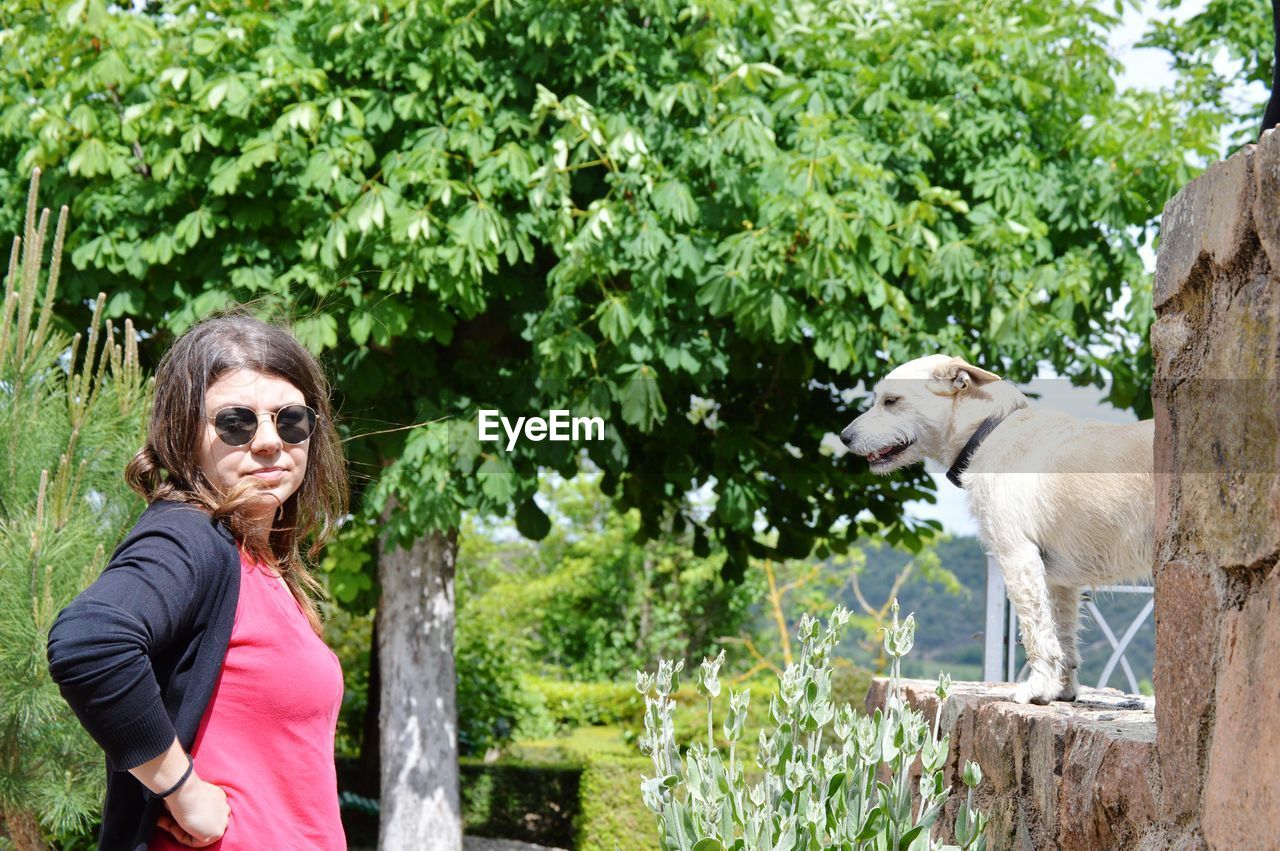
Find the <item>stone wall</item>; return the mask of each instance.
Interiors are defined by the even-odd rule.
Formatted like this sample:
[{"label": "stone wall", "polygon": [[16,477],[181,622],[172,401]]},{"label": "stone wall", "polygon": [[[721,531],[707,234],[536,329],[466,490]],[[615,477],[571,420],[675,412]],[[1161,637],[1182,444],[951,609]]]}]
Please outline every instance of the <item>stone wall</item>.
[{"label": "stone wall", "polygon": [[1215,165],[1166,205],[1154,292],[1157,321],[1152,330],[1157,476],[1155,607],[1158,760],[1164,793],[1159,814],[1185,847],[1263,847],[1280,835],[1280,574],[1275,568],[1280,550],[1280,257],[1280,132],[1272,131],[1259,144]]},{"label": "stone wall", "polygon": [[[1179,849],[1280,847],[1280,507],[1280,134],[1279,129],[1190,182],[1164,209],[1154,292],[1157,321],[1153,327],[1156,491],[1155,619],[1156,629],[1155,708],[1127,706],[1117,694],[1084,689],[1077,703],[1042,707],[1014,705],[1008,685],[959,684],[943,710],[943,727],[953,735],[948,772],[956,789],[965,759],[978,760],[985,774],[981,803],[993,815],[988,837],[993,849]],[[919,683],[907,685],[907,698],[931,718],[936,705],[931,686]],[[867,699],[870,707],[884,700],[884,682],[878,682]]]},{"label": "stone wall", "polygon": [[[1155,762],[1156,727],[1150,699],[1125,695],[1115,690],[1083,687],[1076,703],[1054,703],[1047,706],[1025,706],[1012,702],[1013,685],[956,682],[939,718],[940,733],[950,736],[950,754],[945,768],[954,790],[935,837],[953,843],[952,832],[963,792],[958,779],[965,763],[972,759],[981,765],[984,777],[974,801],[991,819],[986,835],[992,849],[1091,851],[1163,847],[1163,835],[1155,824],[1159,788]],[[937,706],[934,681],[905,681],[903,691],[908,702],[932,720]],[[877,678],[868,694],[867,707],[883,706],[887,681]]]}]

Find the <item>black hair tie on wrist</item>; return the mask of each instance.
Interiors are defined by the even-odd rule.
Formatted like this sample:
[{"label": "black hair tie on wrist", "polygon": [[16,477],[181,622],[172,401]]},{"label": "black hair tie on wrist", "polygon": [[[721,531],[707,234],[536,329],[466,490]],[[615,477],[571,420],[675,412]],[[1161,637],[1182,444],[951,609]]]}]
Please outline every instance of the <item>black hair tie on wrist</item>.
[{"label": "black hair tie on wrist", "polygon": [[161,793],[151,792],[152,796],[157,799],[164,799],[171,795],[184,785],[191,775],[193,771],[194,763],[193,757],[189,754],[187,754],[189,762],[187,769],[176,783],[167,790]]}]

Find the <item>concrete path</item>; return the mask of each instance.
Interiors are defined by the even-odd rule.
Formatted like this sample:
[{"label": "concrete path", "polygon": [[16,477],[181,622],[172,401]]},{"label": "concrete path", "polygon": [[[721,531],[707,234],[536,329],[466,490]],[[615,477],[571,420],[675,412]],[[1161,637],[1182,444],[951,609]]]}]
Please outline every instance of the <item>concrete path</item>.
[{"label": "concrete path", "polygon": [[[554,848],[505,839],[492,839],[467,836],[464,840],[464,851],[564,851],[564,849]],[[376,848],[353,848],[349,851],[376,851]]]},{"label": "concrete path", "polygon": [[557,849],[510,840],[472,837],[464,837],[464,851],[563,851],[563,849]]}]

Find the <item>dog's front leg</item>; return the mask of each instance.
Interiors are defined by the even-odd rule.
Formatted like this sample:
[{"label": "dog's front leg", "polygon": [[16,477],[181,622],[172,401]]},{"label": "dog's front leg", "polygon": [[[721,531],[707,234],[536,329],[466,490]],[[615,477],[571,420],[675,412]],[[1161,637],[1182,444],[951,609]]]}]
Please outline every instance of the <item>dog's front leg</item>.
[{"label": "dog's front leg", "polygon": [[1021,624],[1021,633],[1029,670],[1028,679],[1017,686],[1014,698],[1019,703],[1047,704],[1063,695],[1064,675],[1068,668],[1055,623],[1054,606],[1046,583],[1044,565],[1038,547],[1032,543],[1023,541],[1012,546],[999,548],[995,554],[1005,579],[1008,595],[1016,610]]},{"label": "dog's front leg", "polygon": [[1062,689],[1057,699],[1065,701],[1075,700],[1079,690],[1078,675],[1081,660],[1077,643],[1077,636],[1079,625],[1080,589],[1072,587],[1053,586],[1050,590],[1054,613],[1054,621],[1063,655],[1063,671],[1061,679]]}]

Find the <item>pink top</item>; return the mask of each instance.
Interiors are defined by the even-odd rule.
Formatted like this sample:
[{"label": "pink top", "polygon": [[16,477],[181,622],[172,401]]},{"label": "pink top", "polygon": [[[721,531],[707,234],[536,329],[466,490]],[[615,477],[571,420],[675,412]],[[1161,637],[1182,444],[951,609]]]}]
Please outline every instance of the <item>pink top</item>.
[{"label": "pink top", "polygon": [[[347,844],[340,818],[334,757],[336,724],[343,691],[342,671],[337,657],[312,630],[303,611],[281,580],[242,557],[241,587],[227,654],[214,693],[203,717],[191,752],[199,778],[224,788],[230,808],[229,824],[222,839],[206,848],[239,851],[243,849],[332,849],[345,851]],[[148,847],[153,851],[182,851],[186,848],[158,826]]]}]

